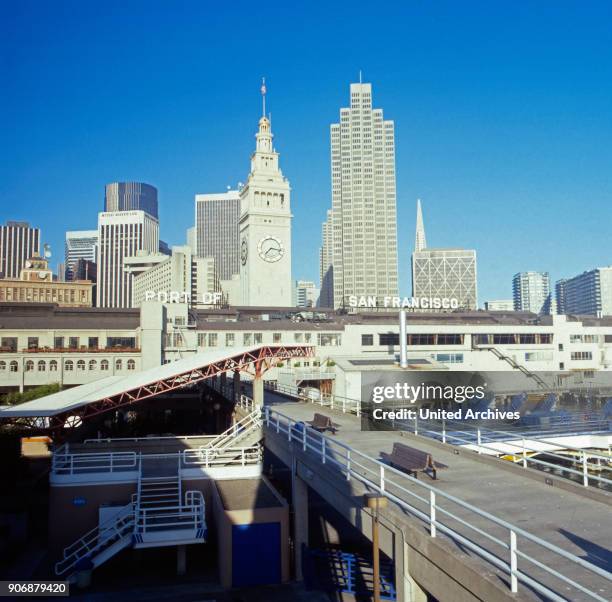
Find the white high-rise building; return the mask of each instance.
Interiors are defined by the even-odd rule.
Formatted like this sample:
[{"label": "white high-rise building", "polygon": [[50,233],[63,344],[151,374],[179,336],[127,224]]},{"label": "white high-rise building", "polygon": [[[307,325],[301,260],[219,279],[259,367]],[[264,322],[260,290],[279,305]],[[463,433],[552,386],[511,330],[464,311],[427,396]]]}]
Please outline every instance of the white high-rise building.
[{"label": "white high-rise building", "polygon": [[141,210],[128,211],[106,212],[100,213],[98,219],[98,238],[97,307],[132,307],[132,285],[133,275],[124,268],[124,259],[135,255],[142,250],[152,253],[159,253],[159,225],[158,220],[148,213]]},{"label": "white high-rise building", "polygon": [[40,253],[40,229],[32,227],[27,222],[7,221],[5,225],[0,225],[0,278],[11,278],[15,279],[20,278],[21,271],[25,266],[25,262],[32,257]]},{"label": "white high-rise building", "polygon": [[348,296],[374,295],[380,298],[398,295],[398,270],[394,122],[383,119],[383,109],[372,109],[372,88],[370,83],[350,84],[350,107],[340,109],[340,122],[331,125],[332,210],[326,225],[332,229],[320,255],[327,260],[321,285],[323,305],[332,295],[335,308],[348,305]]},{"label": "white high-rise building", "polygon": [[513,278],[513,299],[515,311],[527,311],[539,314],[549,314],[552,310],[552,299],[549,272],[541,272],[529,271],[515,274]]},{"label": "white high-rise building", "polygon": [[415,239],[415,249],[412,255],[412,296],[417,298],[446,300],[459,308],[473,310],[477,309],[477,271],[476,250],[453,248],[427,248],[421,202],[419,198],[417,202],[417,213]]},{"label": "white high-rise building", "polygon": [[231,190],[225,193],[213,194],[196,194],[195,199],[195,236],[196,252],[199,257],[213,257],[219,277],[224,280],[231,279],[233,275],[240,273],[240,243],[239,224],[241,203],[239,191]]},{"label": "white high-rise building", "polygon": [[594,269],[570,278],[557,281],[556,288],[557,311],[561,314],[570,314],[604,316],[612,316],[612,266]]},{"label": "white high-rise building", "polygon": [[291,276],[291,233],[290,186],[279,167],[279,155],[274,149],[270,121],[265,115],[265,84],[262,89],[264,111],[259,121],[259,130],[256,136],[256,149],[251,158],[251,169],[246,183],[240,192],[241,205],[240,228],[240,280],[242,304],[248,306],[290,307],[292,303],[293,282]]},{"label": "white high-rise building", "polygon": [[313,281],[297,280],[295,283],[293,305],[296,307],[316,307],[320,294],[320,290]]},{"label": "white high-rise building", "polygon": [[96,262],[98,237],[98,230],[85,230],[83,231],[67,231],[65,238],[65,259],[64,264],[65,278],[68,282],[74,279],[74,270],[79,259]]}]

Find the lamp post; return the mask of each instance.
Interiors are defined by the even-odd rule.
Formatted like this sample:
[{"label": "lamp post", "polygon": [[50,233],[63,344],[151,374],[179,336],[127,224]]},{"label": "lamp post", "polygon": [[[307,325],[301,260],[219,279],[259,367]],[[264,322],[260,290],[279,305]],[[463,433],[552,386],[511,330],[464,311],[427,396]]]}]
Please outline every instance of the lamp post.
[{"label": "lamp post", "polygon": [[380,602],[380,564],[379,541],[379,532],[378,528],[379,522],[379,509],[387,507],[387,497],[375,492],[373,493],[368,493],[364,495],[364,506],[368,508],[372,511],[372,545],[373,567],[373,598],[374,602]]}]

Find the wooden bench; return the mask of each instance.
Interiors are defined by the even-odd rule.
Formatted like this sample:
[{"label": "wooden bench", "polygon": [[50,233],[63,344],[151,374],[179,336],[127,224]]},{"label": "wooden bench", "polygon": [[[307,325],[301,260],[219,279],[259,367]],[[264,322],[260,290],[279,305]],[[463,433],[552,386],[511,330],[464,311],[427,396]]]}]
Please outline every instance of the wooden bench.
[{"label": "wooden bench", "polygon": [[323,432],[329,430],[334,434],[335,434],[339,426],[339,425],[333,422],[330,417],[315,412],[313,420],[307,422],[311,427],[319,432]]},{"label": "wooden bench", "polygon": [[434,461],[430,453],[411,447],[401,443],[393,443],[392,454],[381,452],[382,459],[394,467],[413,474],[415,478],[418,478],[418,471],[425,472],[430,471],[433,479],[437,479],[437,469],[447,468],[446,465]]}]

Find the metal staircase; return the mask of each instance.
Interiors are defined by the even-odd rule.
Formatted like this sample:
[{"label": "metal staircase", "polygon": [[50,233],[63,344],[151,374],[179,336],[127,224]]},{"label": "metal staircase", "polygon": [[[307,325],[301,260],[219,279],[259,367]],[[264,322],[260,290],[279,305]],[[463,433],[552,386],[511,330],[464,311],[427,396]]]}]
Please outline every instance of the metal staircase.
[{"label": "metal staircase", "polygon": [[531,371],[508,355],[504,354],[502,350],[496,347],[483,347],[479,346],[478,349],[485,349],[491,352],[499,359],[507,363],[515,369],[520,371],[529,378],[533,379],[540,388],[548,390],[551,387],[536,373]]},{"label": "metal staircase", "polygon": [[217,454],[227,449],[231,448],[250,447],[260,442],[263,438],[261,414],[261,410],[257,408],[242,419],[236,422],[222,433],[203,446],[199,447],[201,456],[208,454]]}]

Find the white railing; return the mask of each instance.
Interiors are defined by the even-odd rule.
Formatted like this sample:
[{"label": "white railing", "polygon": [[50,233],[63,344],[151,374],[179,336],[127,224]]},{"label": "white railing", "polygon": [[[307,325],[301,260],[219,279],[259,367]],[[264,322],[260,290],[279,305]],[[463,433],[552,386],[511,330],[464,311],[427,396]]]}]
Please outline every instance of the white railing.
[{"label": "white railing", "polygon": [[361,403],[359,400],[351,399],[327,393],[322,393],[316,390],[271,382],[263,385],[270,390],[283,394],[292,396],[298,398],[303,401],[340,411],[344,413],[350,413],[361,416]]},{"label": "white railing", "polygon": [[131,502],[122,508],[120,512],[101,525],[94,528],[78,540],[64,549],[63,558],[55,564],[55,574],[61,575],[74,568],[81,559],[88,558],[92,560],[99,553],[120,539],[132,532],[135,524],[135,503]]},{"label": "white railing", "polygon": [[[306,425],[270,408],[264,407],[264,423],[266,428],[284,437],[303,451],[314,454],[322,464],[337,471],[347,481],[355,480],[386,497],[405,511],[425,522],[432,538],[442,533],[490,563],[506,575],[512,592],[517,592],[519,582],[552,600],[565,602],[569,591],[579,591],[600,602],[605,602],[610,598],[604,594],[612,581],[612,574],[599,567],[520,528],[441,490],[437,489],[336,440],[314,430]],[[594,590],[566,575],[576,568],[587,571],[602,579]],[[534,576],[534,572],[543,574],[552,585]],[[566,590],[563,597],[554,588]]]},{"label": "white railing", "polygon": [[[520,432],[516,433],[473,426],[460,422],[460,429],[448,430],[445,420],[441,425],[416,419],[411,421],[405,421],[408,428],[414,434],[436,439],[449,444],[461,446],[469,446],[479,454],[491,452],[498,456],[514,456],[514,462],[527,469],[530,463],[538,468],[543,467],[578,476],[582,481],[584,487],[591,486],[593,481],[612,489],[612,479],[589,473],[589,468],[593,469],[600,468],[601,462],[606,466],[612,466],[612,456],[609,451],[604,453],[552,442],[548,440],[555,437],[555,433],[550,433],[545,437],[538,439]],[[563,450],[575,453],[579,458],[580,470],[557,463],[547,461],[535,456],[541,455],[556,459],[561,463],[572,459],[568,454],[558,453]],[[588,463],[595,458],[598,463]],[[505,446],[511,449],[501,449]]]},{"label": "white railing", "polygon": [[205,507],[203,495],[200,491],[187,491],[185,495],[185,503],[147,508],[137,506],[135,514],[134,534],[141,535],[183,529],[196,530],[205,528]]},{"label": "white railing", "polygon": [[53,454],[52,461],[52,473],[58,475],[71,475],[95,472],[96,473],[112,473],[130,471],[138,469],[138,455],[132,451],[124,452],[84,453],[69,453],[65,452]]},{"label": "white railing", "polygon": [[[261,427],[261,410],[253,405],[252,399],[250,402],[250,407],[253,408],[250,414],[233,424],[227,429],[209,441],[205,446],[201,446],[200,449],[209,448],[219,449],[229,445],[235,441],[238,437],[242,437],[256,429]],[[247,407],[249,398],[243,395],[245,407]]]},{"label": "white railing", "polygon": [[212,448],[201,448],[197,450],[184,450],[182,453],[183,462],[186,467],[193,466],[203,466],[207,468],[221,466],[242,466],[258,464],[262,461],[262,450],[261,445],[257,444],[246,447],[227,447],[220,450]]},{"label": "white railing", "polygon": [[108,438],[92,438],[84,440],[84,444],[106,443],[123,442],[152,442],[160,440],[167,440],[186,441],[198,439],[203,439],[214,438],[214,435],[176,435],[154,436],[149,435],[142,437],[130,437]]}]

